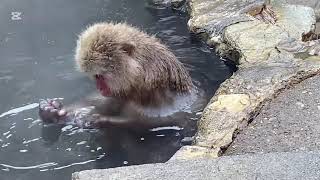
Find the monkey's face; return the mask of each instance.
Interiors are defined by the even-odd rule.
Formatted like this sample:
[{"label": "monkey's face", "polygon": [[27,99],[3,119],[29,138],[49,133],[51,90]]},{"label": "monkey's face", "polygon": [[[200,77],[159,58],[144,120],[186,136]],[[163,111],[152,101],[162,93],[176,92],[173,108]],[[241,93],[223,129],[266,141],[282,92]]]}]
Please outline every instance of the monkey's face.
[{"label": "monkey's face", "polygon": [[97,88],[103,96],[117,96],[121,94],[125,94],[131,90],[131,88],[135,88],[137,86],[138,80],[141,75],[141,66],[126,52],[119,52],[116,56],[100,59],[99,58],[89,62],[96,64],[96,67],[92,68],[92,71],[86,72],[91,76],[93,75],[96,82],[96,86]]},{"label": "monkey's face", "polygon": [[80,68],[95,80],[97,88],[103,96],[116,96],[120,94],[123,94],[127,92],[136,85],[138,77],[141,72],[139,64],[126,52],[119,50],[115,55],[110,54],[104,53],[105,54],[98,53],[92,54],[86,59],[81,60]]},{"label": "monkey's face", "polygon": [[142,73],[141,65],[137,62],[133,56],[135,49],[134,43],[123,42],[116,42],[111,38],[106,35],[103,36],[102,35],[94,31],[90,33],[85,33],[80,36],[77,44],[76,55],[75,57],[78,67],[81,71],[86,73],[96,81],[96,85],[101,94],[105,96],[116,96],[120,94],[125,94],[137,85],[138,80]]}]

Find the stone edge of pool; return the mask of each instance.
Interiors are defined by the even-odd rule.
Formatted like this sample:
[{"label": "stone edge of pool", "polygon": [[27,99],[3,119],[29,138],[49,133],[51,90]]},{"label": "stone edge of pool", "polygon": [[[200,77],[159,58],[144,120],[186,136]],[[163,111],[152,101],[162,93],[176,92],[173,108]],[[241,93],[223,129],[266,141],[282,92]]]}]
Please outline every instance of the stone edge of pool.
[{"label": "stone edge of pool", "polygon": [[[316,75],[320,73],[320,56],[307,56],[302,59],[295,52],[295,46],[299,46],[302,42],[303,34],[314,33],[318,33],[315,27],[316,23],[316,19],[320,17],[319,9],[311,9],[312,1],[304,2],[298,2],[306,4],[295,4],[295,0],[276,0],[269,2],[276,15],[277,20],[275,24],[266,23],[255,19],[251,19],[229,25],[225,28],[223,33],[217,33],[215,25],[224,21],[241,16],[248,16],[238,13],[243,9],[259,1],[245,1],[229,0],[219,4],[217,2],[208,0],[191,0],[189,5],[190,17],[188,24],[191,31],[202,34],[209,45],[216,47],[216,51],[222,56],[230,57],[235,51],[238,55],[236,60],[239,64],[238,71],[234,73],[232,77],[228,79],[221,85],[204,110],[198,124],[198,132],[195,137],[195,140],[192,146],[184,146],[170,159],[190,159],[199,157],[218,157],[228,147],[235,137],[238,131],[247,126],[254,117],[259,113],[260,109],[276,96],[284,89],[289,88],[305,79]],[[292,42],[294,38],[294,43],[290,46],[289,50],[283,50],[278,46],[283,42]]]},{"label": "stone edge of pool", "polygon": [[[230,144],[236,136],[237,132],[246,127],[255,116],[259,113],[260,109],[274,98],[283,90],[291,87],[307,78],[320,74],[320,56],[315,56],[297,53],[297,49],[304,46],[303,35],[313,33],[319,33],[316,20],[320,18],[320,7],[314,7],[318,0],[311,0],[307,2],[296,0],[273,0],[267,1],[274,11],[277,20],[274,24],[261,21],[254,18],[243,12],[246,8],[258,5],[265,2],[252,0],[245,1],[229,0],[224,1],[198,0],[190,0],[188,3],[188,10],[190,17],[188,24],[190,31],[200,35],[210,46],[216,47],[216,51],[222,56],[235,60],[238,64],[238,71],[234,73],[232,77],[228,79],[221,85],[204,110],[201,118],[198,123],[198,131],[195,137],[195,142],[190,146],[184,146],[168,161],[183,160],[188,160],[204,158],[212,158],[219,157]],[[79,172],[73,173],[73,179],[82,179]],[[284,42],[290,42],[289,45],[283,45],[287,48],[281,48]],[[126,167],[122,167],[118,173],[122,171],[126,171]],[[223,26],[223,30],[218,28]]]}]

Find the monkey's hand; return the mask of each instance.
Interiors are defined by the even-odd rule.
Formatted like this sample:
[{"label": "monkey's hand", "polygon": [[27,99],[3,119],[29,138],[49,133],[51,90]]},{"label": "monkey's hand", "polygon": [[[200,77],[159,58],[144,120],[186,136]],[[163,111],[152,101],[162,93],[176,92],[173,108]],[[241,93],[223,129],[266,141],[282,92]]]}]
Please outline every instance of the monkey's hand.
[{"label": "monkey's hand", "polygon": [[44,123],[67,124],[75,125],[75,126],[87,129],[97,128],[120,127],[124,127],[131,126],[132,123],[130,118],[121,117],[115,116],[106,116],[95,112],[95,107],[93,106],[74,107],[70,106],[66,107],[63,107],[62,102],[58,99],[42,99],[39,103],[39,115]]},{"label": "monkey's hand", "polygon": [[39,115],[42,120],[46,123],[52,123],[65,124],[65,121],[67,117],[68,112],[64,109],[62,104],[60,100],[56,98],[57,99],[50,99],[44,100],[46,99],[41,99],[39,103]]},{"label": "monkey's hand", "polygon": [[63,107],[61,100],[56,98],[54,99],[44,99],[40,100],[39,105],[39,115],[43,122],[46,123],[65,124],[69,124],[77,126],[83,128],[98,128],[106,126],[109,124],[109,118],[107,117],[102,116],[98,114],[93,114],[92,111],[94,108],[93,106],[89,106],[72,108],[73,107],[63,108]]}]

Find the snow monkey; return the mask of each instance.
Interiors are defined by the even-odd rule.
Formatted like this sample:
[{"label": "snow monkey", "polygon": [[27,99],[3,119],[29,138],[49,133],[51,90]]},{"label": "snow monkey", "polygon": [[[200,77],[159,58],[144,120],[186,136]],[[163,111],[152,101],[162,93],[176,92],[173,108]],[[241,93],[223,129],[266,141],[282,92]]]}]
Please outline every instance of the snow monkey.
[{"label": "snow monkey", "polygon": [[183,65],[168,48],[167,46],[161,43],[159,39],[125,23],[98,23],[89,27],[81,33],[77,42],[75,57],[75,61],[79,70],[85,73],[94,80],[98,91],[97,95],[85,98],[83,101],[70,106],[63,107],[59,99],[53,99],[41,100],[39,104],[39,114],[43,121],[47,123],[59,123],[65,124],[73,122],[75,124],[85,128],[102,128],[110,126],[145,126],[150,127],[170,123],[170,117],[176,113],[189,111],[191,106],[196,100],[196,89],[186,69]]}]

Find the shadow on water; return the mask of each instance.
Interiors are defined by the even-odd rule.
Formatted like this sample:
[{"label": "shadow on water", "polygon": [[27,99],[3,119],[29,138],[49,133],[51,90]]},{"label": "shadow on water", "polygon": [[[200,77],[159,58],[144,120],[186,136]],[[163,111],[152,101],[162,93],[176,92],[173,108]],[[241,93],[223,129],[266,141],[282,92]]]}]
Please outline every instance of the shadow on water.
[{"label": "shadow on water", "polygon": [[208,101],[220,84],[232,74],[231,70],[201,42],[197,38],[190,35],[187,29],[187,17],[183,14],[166,9],[158,8],[146,8],[144,0],[97,0],[93,1],[75,0],[57,0],[53,1],[45,0],[40,1],[34,0],[25,1],[21,0],[0,0],[0,58],[0,160],[0,179],[21,179],[25,180],[56,179],[65,180],[70,179],[72,172],[86,169],[114,167],[127,165],[167,161],[182,145],[181,140],[185,137],[191,136],[195,133],[197,116],[184,117],[188,125],[183,129],[176,127],[160,129],[155,129],[142,133],[133,132],[129,130],[109,129],[103,131],[78,129],[70,126],[63,127],[53,126],[43,127],[37,113],[37,103],[40,98],[63,97],[67,103],[80,98],[94,89],[94,85],[83,75],[75,70],[73,60],[75,42],[78,33],[91,23],[102,21],[126,21],[143,29],[150,34],[154,34],[170,47],[178,57],[188,68],[193,78],[205,92]]}]

